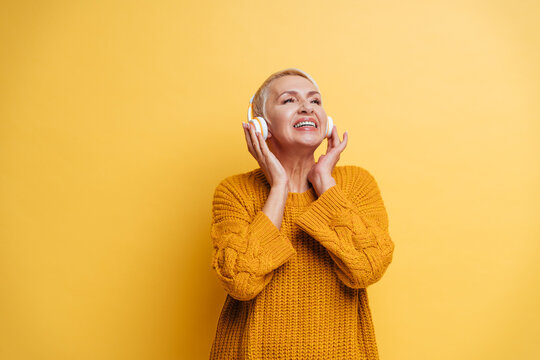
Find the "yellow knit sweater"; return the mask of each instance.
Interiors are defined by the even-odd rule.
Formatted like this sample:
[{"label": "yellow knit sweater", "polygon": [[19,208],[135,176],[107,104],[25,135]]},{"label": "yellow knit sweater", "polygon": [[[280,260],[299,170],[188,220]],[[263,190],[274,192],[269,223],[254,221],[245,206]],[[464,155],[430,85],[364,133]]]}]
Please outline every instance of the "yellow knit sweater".
[{"label": "yellow knit sweater", "polygon": [[337,183],[318,197],[313,187],[302,193],[288,193],[281,228],[276,227],[262,210],[270,191],[270,186],[260,168],[225,178],[216,187],[213,200],[211,235],[213,246],[212,267],[227,294],[219,319],[209,359],[246,360],[277,359],[319,359],[324,360],[379,359],[366,288],[381,279],[392,260],[394,244],[389,235],[387,213],[376,181],[368,171],[358,165],[335,166],[332,176]]}]

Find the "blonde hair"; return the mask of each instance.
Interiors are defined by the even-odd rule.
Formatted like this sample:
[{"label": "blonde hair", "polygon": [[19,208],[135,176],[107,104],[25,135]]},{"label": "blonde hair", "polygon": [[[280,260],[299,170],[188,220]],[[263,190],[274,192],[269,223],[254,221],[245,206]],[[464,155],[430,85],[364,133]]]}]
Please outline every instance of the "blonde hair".
[{"label": "blonde hair", "polygon": [[312,77],[303,71],[299,69],[295,68],[288,68],[283,70],[276,72],[270,75],[263,83],[256,92],[253,99],[253,117],[261,116],[266,119],[265,105],[268,97],[269,87],[271,82],[276,79],[284,76],[291,75],[297,75],[305,78],[312,82],[319,91],[318,86]]}]

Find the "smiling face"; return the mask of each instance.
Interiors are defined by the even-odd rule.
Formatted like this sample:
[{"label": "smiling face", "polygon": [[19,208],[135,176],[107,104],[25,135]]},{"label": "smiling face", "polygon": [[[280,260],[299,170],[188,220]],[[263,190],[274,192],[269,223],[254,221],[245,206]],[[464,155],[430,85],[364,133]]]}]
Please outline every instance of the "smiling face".
[{"label": "smiling face", "polygon": [[[310,81],[302,76],[292,75],[288,75],[273,80],[268,89],[268,95],[265,106],[266,118],[271,136],[268,138],[273,142],[289,148],[293,148],[299,144],[311,148],[317,148],[324,139],[328,119],[325,111],[322,105],[322,98],[316,86]],[[301,121],[313,122],[304,126],[296,127],[295,125]]]}]

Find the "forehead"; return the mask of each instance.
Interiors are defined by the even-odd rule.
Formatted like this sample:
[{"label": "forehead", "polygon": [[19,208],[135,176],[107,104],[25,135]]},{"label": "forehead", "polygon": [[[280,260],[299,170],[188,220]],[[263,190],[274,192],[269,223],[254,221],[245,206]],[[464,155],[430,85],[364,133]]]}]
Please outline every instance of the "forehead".
[{"label": "forehead", "polygon": [[287,75],[274,80],[271,83],[269,89],[270,94],[274,97],[278,96],[285,91],[292,90],[297,91],[301,93],[306,93],[313,90],[317,91],[317,87],[309,80],[301,76],[295,75]]}]

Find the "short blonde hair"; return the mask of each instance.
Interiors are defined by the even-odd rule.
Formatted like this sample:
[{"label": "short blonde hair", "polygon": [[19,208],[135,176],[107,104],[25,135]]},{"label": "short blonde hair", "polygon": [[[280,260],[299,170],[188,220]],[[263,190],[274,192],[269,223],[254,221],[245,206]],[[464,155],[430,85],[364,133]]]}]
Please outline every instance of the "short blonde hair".
[{"label": "short blonde hair", "polygon": [[252,116],[255,117],[261,116],[266,119],[266,111],[265,107],[268,96],[269,88],[271,82],[276,79],[284,76],[291,75],[297,75],[305,78],[312,82],[319,91],[318,86],[312,77],[303,71],[299,69],[295,68],[288,68],[283,70],[276,72],[270,75],[263,83],[256,92],[253,99],[253,109]]}]

